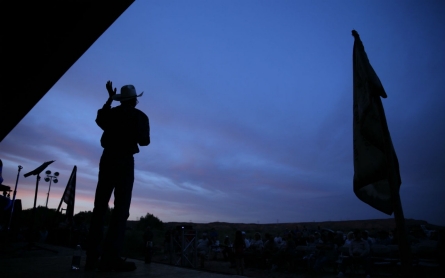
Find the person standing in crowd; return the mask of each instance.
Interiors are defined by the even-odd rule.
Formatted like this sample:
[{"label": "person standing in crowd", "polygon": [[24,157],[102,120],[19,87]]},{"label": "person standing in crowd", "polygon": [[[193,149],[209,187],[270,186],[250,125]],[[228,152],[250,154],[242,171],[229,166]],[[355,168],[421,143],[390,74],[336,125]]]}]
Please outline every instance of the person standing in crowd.
[{"label": "person standing in crowd", "polygon": [[209,239],[207,235],[207,233],[203,233],[202,236],[202,238],[198,240],[197,245],[197,250],[198,256],[200,259],[200,267],[202,268],[204,267],[204,263],[208,256],[211,244]]},{"label": "person standing in crowd", "polygon": [[346,266],[352,264],[360,264],[364,266],[365,274],[367,278],[371,277],[370,276],[370,268],[371,264],[370,257],[370,247],[368,242],[362,238],[362,234],[360,230],[354,230],[354,238],[351,242],[349,246],[349,257],[345,258],[339,266],[339,273],[336,277],[343,277]]},{"label": "person standing in crowd", "polygon": [[221,244],[222,249],[222,253],[225,261],[230,261],[232,264],[233,254],[233,247],[231,242],[229,238],[229,236],[225,236],[225,238],[222,245]]},{"label": "person standing in crowd", "polygon": [[146,265],[151,263],[153,246],[153,238],[154,236],[150,226],[148,226],[145,231],[143,235],[143,237],[145,245],[145,261]]},{"label": "person standing in crowd", "polygon": [[237,230],[235,234],[235,238],[233,246],[235,259],[236,263],[236,269],[237,275],[244,275],[244,252],[246,248],[246,244],[243,235],[241,231]]}]

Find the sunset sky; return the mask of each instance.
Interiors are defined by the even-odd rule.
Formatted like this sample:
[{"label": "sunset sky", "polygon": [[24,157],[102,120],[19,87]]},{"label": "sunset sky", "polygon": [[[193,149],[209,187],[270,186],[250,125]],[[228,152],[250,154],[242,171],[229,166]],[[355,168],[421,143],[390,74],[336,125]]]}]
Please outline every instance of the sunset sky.
[{"label": "sunset sky", "polygon": [[[135,179],[130,219],[134,220],[150,212],[164,221],[271,223],[370,219],[390,217],[359,201],[352,191],[353,166],[352,147],[352,29],[357,30],[364,44],[366,52],[388,95],[383,101],[389,128],[400,165],[402,184],[400,192],[405,217],[424,220],[434,224],[445,225],[445,1],[376,1],[262,1],[258,0],[160,1],[135,1],[65,74],[0,144],[4,184],[15,187],[18,165],[23,166],[17,188],[17,198],[22,200],[24,209],[32,207],[34,199],[35,175],[24,179],[23,174],[33,170],[46,161],[56,160],[46,169],[61,172],[59,183],[52,185],[49,201],[49,208],[57,208],[73,166],[78,166],[75,212],[92,210],[101,150],[100,144],[101,130],[95,123],[96,114],[108,97],[105,85],[109,79],[116,88],[132,83],[138,92],[144,91],[137,107],[149,116],[151,131],[151,144],[135,156]],[[37,205],[44,206],[49,184],[41,178]]]}]

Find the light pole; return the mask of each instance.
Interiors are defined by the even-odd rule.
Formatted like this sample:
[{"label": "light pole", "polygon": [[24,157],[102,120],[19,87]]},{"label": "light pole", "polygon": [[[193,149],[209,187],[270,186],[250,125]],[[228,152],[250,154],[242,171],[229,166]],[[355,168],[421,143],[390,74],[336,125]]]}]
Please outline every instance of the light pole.
[{"label": "light pole", "polygon": [[55,171],[54,175],[51,175],[51,171],[49,170],[48,170],[45,172],[47,176],[45,177],[45,181],[48,182],[49,182],[49,187],[47,195],[46,206],[47,209],[48,207],[48,202],[51,185],[51,182],[57,183],[58,181],[57,176],[58,178],[59,174],[60,173],[56,172]]}]

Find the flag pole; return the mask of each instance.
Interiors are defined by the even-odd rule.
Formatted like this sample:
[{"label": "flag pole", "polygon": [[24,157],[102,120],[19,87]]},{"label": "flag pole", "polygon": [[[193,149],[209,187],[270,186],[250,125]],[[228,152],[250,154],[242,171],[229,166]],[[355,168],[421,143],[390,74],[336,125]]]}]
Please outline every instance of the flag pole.
[{"label": "flag pole", "polygon": [[[405,221],[399,192],[401,181],[398,162],[389,132],[383,106],[379,97],[386,98],[387,96],[379,79],[369,62],[359,35],[356,30],[352,30],[352,34],[355,39],[353,57],[353,76],[354,90],[353,107],[354,122],[353,126],[354,136],[354,193],[362,200],[380,211],[390,215],[394,214],[396,229],[395,233],[400,254],[401,268],[401,274],[403,277],[412,276],[412,255],[409,243],[408,245]],[[389,191],[381,190],[380,194],[389,195],[387,201],[375,198],[367,193],[359,190],[365,186],[369,186],[381,181],[389,187]],[[364,172],[364,168],[369,165],[358,160],[359,155],[356,158],[356,150],[360,145],[363,159],[377,161],[375,170]],[[373,92],[372,99],[358,100],[356,98],[358,94],[357,90],[363,90],[364,87]],[[370,125],[368,132],[376,137],[370,139],[363,135],[361,129],[363,124]],[[376,109],[374,116],[367,117],[373,120],[367,120],[364,107]],[[376,142],[374,151],[363,147],[367,141]],[[379,188],[371,187],[375,192],[379,193]],[[363,117],[363,122],[359,123],[358,116]],[[360,63],[360,67],[356,69],[356,63]],[[360,93],[369,94],[367,90]],[[386,175],[382,174],[386,171]],[[358,131],[356,135],[356,128]]]},{"label": "flag pole", "polygon": [[[388,168],[388,180],[390,187],[391,197],[391,201],[393,208],[394,217],[396,228],[397,243],[399,248],[401,267],[401,273],[402,277],[408,277],[412,276],[412,255],[410,246],[408,242],[406,224],[399,191],[400,191],[400,186],[399,182],[394,173],[399,171],[398,167],[393,166],[399,163],[395,159],[393,151],[393,146],[390,137],[386,138],[387,142],[385,142],[386,153],[386,157]],[[383,106],[380,107],[381,110],[379,114],[384,116]],[[386,119],[383,123],[387,126]],[[389,133],[389,129],[387,128],[387,129]]]},{"label": "flag pole", "polygon": [[[393,175],[389,175],[389,179],[391,191],[391,200],[393,205],[394,217],[395,221],[396,229],[397,242],[399,250],[401,263],[401,271],[402,277],[406,277],[413,276],[412,271],[412,255],[410,246],[407,239],[406,225],[399,191],[399,187]],[[391,141],[390,144],[385,144],[387,147],[387,158],[389,161],[388,165],[392,165],[390,167],[394,166],[393,159],[394,159],[390,151],[388,146],[392,145]],[[393,169],[389,169],[390,171],[393,172]]]},{"label": "flag pole", "polygon": [[398,190],[392,189],[392,193],[391,195],[392,201],[394,205],[394,216],[396,227],[397,238],[400,256],[401,262],[401,273],[403,277],[412,276],[412,258],[411,249],[407,239],[405,220],[400,197]]}]

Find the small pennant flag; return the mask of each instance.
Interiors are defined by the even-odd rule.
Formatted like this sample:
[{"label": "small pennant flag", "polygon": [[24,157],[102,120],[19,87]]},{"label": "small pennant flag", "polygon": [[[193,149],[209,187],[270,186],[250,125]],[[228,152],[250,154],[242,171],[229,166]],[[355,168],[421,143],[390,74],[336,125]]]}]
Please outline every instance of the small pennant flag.
[{"label": "small pennant flag", "polygon": [[77,166],[74,166],[73,170],[69,179],[63,195],[57,211],[59,211],[62,201],[67,204],[67,208],[66,213],[68,220],[72,220],[74,213],[75,196],[76,186],[76,180]]}]

